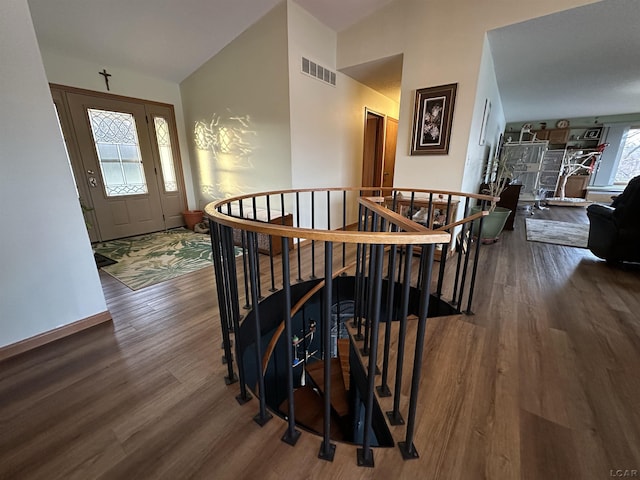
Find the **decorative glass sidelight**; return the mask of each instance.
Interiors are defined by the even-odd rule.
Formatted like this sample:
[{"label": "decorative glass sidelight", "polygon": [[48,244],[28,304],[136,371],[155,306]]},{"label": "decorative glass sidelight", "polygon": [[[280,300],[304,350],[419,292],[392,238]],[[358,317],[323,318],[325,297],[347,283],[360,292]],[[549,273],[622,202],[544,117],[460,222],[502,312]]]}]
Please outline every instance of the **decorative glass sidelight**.
[{"label": "decorative glass sidelight", "polygon": [[105,188],[106,195],[110,197],[118,196],[147,194],[148,190],[142,162],[134,116],[127,113],[93,109],[87,109]]},{"label": "decorative glass sidelight", "polygon": [[157,142],[160,158],[161,167],[164,183],[164,188],[166,192],[174,192],[178,191],[177,182],[175,172],[171,142],[168,123],[164,117],[154,116],[154,124]]}]

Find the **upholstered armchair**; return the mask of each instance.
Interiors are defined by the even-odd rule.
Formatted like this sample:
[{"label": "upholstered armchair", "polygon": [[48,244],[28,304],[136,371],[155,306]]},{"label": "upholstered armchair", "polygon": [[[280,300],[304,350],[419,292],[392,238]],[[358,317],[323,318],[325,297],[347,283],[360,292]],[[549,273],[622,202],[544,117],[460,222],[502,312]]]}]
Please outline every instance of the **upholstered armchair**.
[{"label": "upholstered armchair", "polygon": [[610,262],[618,262],[625,261],[640,262],[640,175],[631,180],[621,195],[616,198],[610,206],[599,204],[592,204],[587,209],[587,213],[590,223],[588,247],[595,255]]}]

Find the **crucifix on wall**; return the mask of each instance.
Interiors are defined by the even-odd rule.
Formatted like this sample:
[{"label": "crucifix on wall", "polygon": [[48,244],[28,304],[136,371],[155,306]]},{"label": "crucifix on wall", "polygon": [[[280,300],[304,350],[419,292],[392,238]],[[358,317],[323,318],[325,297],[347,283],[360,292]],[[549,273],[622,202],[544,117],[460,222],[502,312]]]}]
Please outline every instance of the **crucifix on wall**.
[{"label": "crucifix on wall", "polygon": [[109,83],[109,76],[110,78],[111,74],[107,73],[106,69],[103,69],[103,71],[98,73],[103,76],[105,81],[106,87],[108,91],[110,90]]}]

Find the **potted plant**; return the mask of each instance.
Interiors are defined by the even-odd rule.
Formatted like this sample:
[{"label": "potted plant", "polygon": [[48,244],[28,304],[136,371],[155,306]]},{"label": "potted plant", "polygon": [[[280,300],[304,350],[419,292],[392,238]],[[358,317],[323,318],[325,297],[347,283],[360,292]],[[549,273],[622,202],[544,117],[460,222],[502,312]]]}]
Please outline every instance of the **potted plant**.
[{"label": "potted plant", "polygon": [[[474,236],[479,238],[485,243],[495,243],[503,229],[512,210],[506,208],[497,206],[497,201],[493,200],[488,208],[490,213],[482,219],[482,229],[480,233],[480,220],[474,221],[472,231]],[[501,160],[497,154],[492,161],[488,162],[487,169],[481,189],[481,193],[496,198],[500,196],[513,180],[513,171],[502,158]],[[484,208],[480,205],[471,208],[471,213],[478,213]]]},{"label": "potted plant", "polygon": [[195,225],[203,221],[204,213],[202,210],[186,210],[182,212],[184,220],[188,229],[194,230]]}]

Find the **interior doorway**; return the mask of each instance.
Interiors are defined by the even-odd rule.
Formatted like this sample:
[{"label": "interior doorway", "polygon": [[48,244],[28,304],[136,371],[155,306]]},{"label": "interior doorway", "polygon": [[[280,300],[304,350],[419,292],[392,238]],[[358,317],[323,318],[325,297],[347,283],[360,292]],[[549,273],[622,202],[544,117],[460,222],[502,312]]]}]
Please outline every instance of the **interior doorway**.
[{"label": "interior doorway", "polygon": [[183,225],[182,213],[186,204],[185,192],[175,126],[173,106],[53,85],[51,91],[59,118],[80,201],[83,207],[91,241],[103,241],[158,231]]},{"label": "interior doorway", "polygon": [[393,187],[398,124],[397,120],[365,108],[364,140],[362,176],[361,186],[379,187],[384,186]]}]

